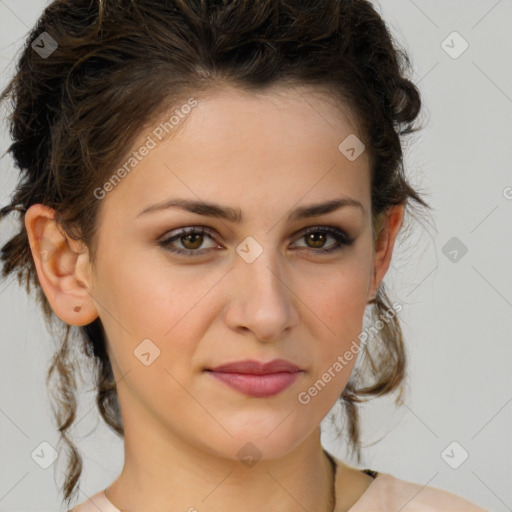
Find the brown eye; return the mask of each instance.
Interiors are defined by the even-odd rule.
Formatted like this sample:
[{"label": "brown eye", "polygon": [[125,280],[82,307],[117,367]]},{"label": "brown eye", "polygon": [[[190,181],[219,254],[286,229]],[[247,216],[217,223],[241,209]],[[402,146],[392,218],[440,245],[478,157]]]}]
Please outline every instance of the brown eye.
[{"label": "brown eye", "polygon": [[329,236],[322,232],[316,232],[314,233],[310,233],[306,235],[305,234],[305,239],[312,244],[311,247],[314,248],[318,249],[322,248],[325,243],[327,237]]},{"label": "brown eye", "polygon": [[[203,235],[194,233],[192,234],[184,235],[180,237],[180,240],[183,245],[188,249],[198,249],[201,245],[203,241]],[[187,245],[190,241],[191,245]]]},{"label": "brown eye", "polygon": [[[316,227],[307,231],[298,239],[306,239],[307,247],[312,249],[310,252],[323,254],[335,251],[340,250],[345,246],[349,246],[355,241],[348,234],[339,228],[328,226],[324,226],[320,227]],[[328,237],[334,238],[335,242],[331,247],[325,249],[323,248]]]},{"label": "brown eye", "polygon": [[[310,229],[301,236],[298,240],[305,240],[307,245],[304,249],[309,252],[316,254],[323,254],[332,252],[343,249],[343,247],[351,245],[354,241],[346,232],[338,228],[329,226],[318,226]],[[206,253],[214,247],[199,249],[203,244],[206,236],[213,240],[213,237],[207,228],[194,226],[190,228],[181,228],[159,243],[163,247],[167,250],[173,253],[186,256],[198,256]],[[326,242],[329,237],[336,241],[329,248],[324,248]],[[176,248],[175,243],[180,243],[183,248]]]},{"label": "brown eye", "polygon": [[[193,256],[199,254],[203,254],[203,251],[197,251],[203,245],[205,236],[212,239],[212,237],[204,227],[193,227],[191,228],[183,228],[179,230],[173,235],[158,243],[167,250],[171,252],[188,256]],[[174,246],[178,241],[184,249],[175,248]]]}]

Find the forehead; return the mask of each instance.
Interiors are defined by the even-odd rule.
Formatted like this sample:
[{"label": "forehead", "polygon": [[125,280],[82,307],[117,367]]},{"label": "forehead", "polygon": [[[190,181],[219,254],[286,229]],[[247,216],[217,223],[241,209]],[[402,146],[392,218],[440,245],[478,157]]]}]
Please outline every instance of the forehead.
[{"label": "forehead", "polygon": [[[328,90],[306,85],[284,85],[280,84],[263,90],[249,91],[231,86],[215,88],[196,95],[198,103],[194,117],[196,122],[205,127],[210,122],[222,122],[224,130],[229,123],[236,128],[236,134],[242,128],[252,133],[257,128],[262,136],[269,132],[274,137],[282,126],[289,130],[282,135],[291,136],[301,134],[308,134],[329,129],[338,133],[348,130],[352,133],[359,132],[355,116],[349,107],[330,94]],[[266,123],[266,130],[261,131],[263,123]],[[294,130],[290,130],[292,124]]]},{"label": "forehead", "polygon": [[[152,147],[107,198],[112,205],[130,195],[131,201],[142,206],[176,196],[208,200],[216,199],[225,204],[232,204],[234,198],[243,211],[242,196],[248,209],[253,197],[253,205],[270,204],[285,194],[296,202],[307,194],[309,200],[325,199],[333,187],[358,196],[361,201],[368,195],[369,185],[368,155],[364,151],[355,161],[350,161],[340,149],[340,144],[350,136],[362,137],[354,123],[350,112],[323,91],[308,87],[277,87],[263,92],[249,92],[234,88],[222,88],[185,97],[166,112],[161,113],[144,128],[131,150],[136,152],[151,140]],[[181,105],[190,104],[190,98],[194,99],[195,105],[174,116],[176,123],[160,141],[159,135],[169,128],[169,122]]]}]

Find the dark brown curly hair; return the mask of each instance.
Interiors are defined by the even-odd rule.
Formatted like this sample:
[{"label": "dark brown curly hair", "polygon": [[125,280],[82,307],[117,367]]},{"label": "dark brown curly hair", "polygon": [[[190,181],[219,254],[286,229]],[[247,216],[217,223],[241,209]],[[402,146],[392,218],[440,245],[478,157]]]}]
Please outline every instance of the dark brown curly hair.
[{"label": "dark brown curly hair", "polygon": [[[406,77],[411,65],[406,51],[397,44],[375,7],[367,0],[55,0],[45,10],[28,37],[18,62],[15,75],[2,93],[0,100],[10,102],[9,130],[13,141],[8,150],[21,174],[10,204],[1,210],[2,218],[13,211],[19,212],[19,231],[0,250],[4,278],[15,272],[20,286],[24,281],[28,294],[34,285],[50,331],[61,339],[46,376],[57,426],[69,454],[62,491],[68,506],[77,491],[83,460],[67,433],[76,419],[76,373],[84,367],[83,353],[95,376],[97,408],[107,425],[122,438],[124,432],[114,377],[106,348],[106,338],[100,319],[81,327],[73,327],[56,318],[38,281],[24,222],[25,211],[38,202],[56,210],[56,220],[71,238],[85,242],[94,263],[99,203],[93,191],[104,183],[123,159],[143,126],[186,94],[228,84],[249,91],[258,91],[277,84],[307,84],[327,92],[353,114],[371,157],[371,199],[374,230],[380,214],[393,205],[403,204],[426,210],[430,207],[408,183],[403,170],[403,137],[420,129],[414,123],[421,110],[419,89]],[[344,409],[351,450],[361,461],[358,403],[399,390],[401,396],[406,376],[406,354],[400,325],[396,314],[363,349],[362,357],[339,399]],[[392,307],[383,283],[370,307],[374,321]],[[59,46],[44,59],[31,45],[45,31]]]}]

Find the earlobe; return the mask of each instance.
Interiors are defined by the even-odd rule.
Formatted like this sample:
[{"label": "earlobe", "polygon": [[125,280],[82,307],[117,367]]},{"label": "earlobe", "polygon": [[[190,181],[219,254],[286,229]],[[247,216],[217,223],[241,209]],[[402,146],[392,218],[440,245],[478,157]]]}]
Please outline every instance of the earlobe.
[{"label": "earlobe", "polygon": [[375,298],[379,287],[390,265],[394,246],[396,239],[402,225],[405,207],[403,203],[389,208],[383,216],[382,225],[375,244],[375,252],[373,260],[372,276],[369,297],[369,299]]},{"label": "earlobe", "polygon": [[41,204],[31,205],[25,215],[25,224],[31,250],[40,284],[55,314],[63,321],[71,325],[81,326],[92,322],[97,318],[98,314],[89,290],[88,254],[86,248],[68,236],[55,220],[55,210]]}]

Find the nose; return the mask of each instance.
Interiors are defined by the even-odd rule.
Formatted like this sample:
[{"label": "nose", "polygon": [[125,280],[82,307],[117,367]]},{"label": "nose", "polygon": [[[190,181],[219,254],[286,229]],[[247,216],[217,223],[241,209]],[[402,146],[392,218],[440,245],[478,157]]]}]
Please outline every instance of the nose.
[{"label": "nose", "polygon": [[299,317],[297,309],[298,298],[294,292],[294,286],[290,274],[279,261],[275,251],[266,248],[255,260],[249,263],[241,257],[236,261],[235,266],[231,273],[230,284],[234,289],[226,311],[225,320],[231,329],[237,331],[251,331],[257,339],[266,342],[278,340],[286,330],[290,330],[298,324]]}]

